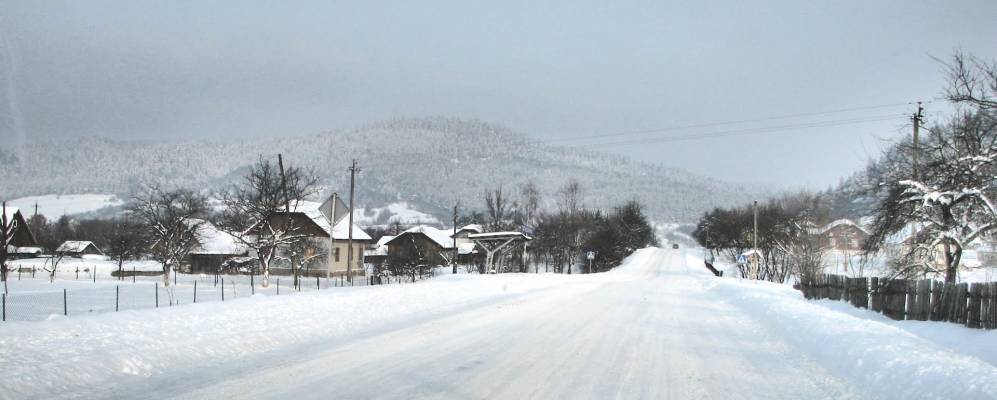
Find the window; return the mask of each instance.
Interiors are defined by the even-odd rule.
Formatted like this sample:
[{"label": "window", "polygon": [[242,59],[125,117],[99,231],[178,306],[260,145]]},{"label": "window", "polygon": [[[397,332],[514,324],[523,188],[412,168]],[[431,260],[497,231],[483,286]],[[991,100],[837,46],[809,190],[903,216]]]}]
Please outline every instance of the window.
[{"label": "window", "polygon": [[341,248],[337,247],[335,248],[334,249],[334,261],[338,263],[340,260],[340,249]]}]

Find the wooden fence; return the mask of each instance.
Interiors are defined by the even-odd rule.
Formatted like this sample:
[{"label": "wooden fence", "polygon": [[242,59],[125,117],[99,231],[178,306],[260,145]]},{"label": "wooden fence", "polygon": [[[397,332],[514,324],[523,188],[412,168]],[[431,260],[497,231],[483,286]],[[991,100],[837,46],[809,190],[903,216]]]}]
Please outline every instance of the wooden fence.
[{"label": "wooden fence", "polygon": [[970,328],[997,329],[997,282],[948,284],[933,280],[911,280],[876,278],[854,278],[838,275],[824,274],[801,282],[799,288],[807,299],[828,299],[846,301],[856,307],[870,309],[883,314],[895,320],[945,321],[963,324]]}]

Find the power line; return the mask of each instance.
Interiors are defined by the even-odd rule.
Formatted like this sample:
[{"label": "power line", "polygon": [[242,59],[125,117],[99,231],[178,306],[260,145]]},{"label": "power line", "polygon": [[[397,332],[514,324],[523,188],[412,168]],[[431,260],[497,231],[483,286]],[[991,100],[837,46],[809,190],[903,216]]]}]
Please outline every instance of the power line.
[{"label": "power line", "polygon": [[[669,135],[596,143],[584,143],[562,146],[572,148],[593,148],[615,146],[697,140],[736,136],[759,135],[781,133],[793,130],[829,127],[895,120],[907,118],[906,114],[893,114],[856,118],[829,120],[792,124],[736,129],[722,131],[679,135]],[[381,161],[367,164],[368,168],[377,169],[381,167],[395,168],[402,167],[425,167],[425,161],[421,159],[422,154],[416,153],[409,153],[413,159],[393,162]],[[548,143],[540,141],[526,142],[527,144],[543,145]],[[475,160],[466,160],[466,162],[475,162]],[[448,164],[449,167],[456,164]]]},{"label": "power line", "polygon": [[885,115],[883,116],[867,117],[850,119],[823,121],[808,123],[762,127],[683,135],[679,136],[663,136],[647,138],[624,140],[611,142],[581,144],[567,147],[575,147],[582,148],[640,144],[681,141],[715,138],[722,137],[766,134],[798,129],[805,129],[846,125],[893,120],[902,117],[897,115]]},{"label": "power line", "polygon": [[705,123],[671,127],[628,131],[582,136],[547,139],[538,142],[551,143],[611,137],[634,135],[700,128],[756,122],[805,117],[849,112],[870,110],[904,106],[915,104],[914,102],[908,102],[906,103],[898,103],[846,108],[833,110],[802,113],[738,120]]}]

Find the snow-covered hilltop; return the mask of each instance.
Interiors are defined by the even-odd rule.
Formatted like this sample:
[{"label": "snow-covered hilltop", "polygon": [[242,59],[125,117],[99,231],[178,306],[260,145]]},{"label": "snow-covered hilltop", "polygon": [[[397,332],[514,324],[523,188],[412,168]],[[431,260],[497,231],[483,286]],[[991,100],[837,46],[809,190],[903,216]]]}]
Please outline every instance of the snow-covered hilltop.
[{"label": "snow-covered hilltop", "polygon": [[127,193],[143,182],[201,188],[221,185],[241,177],[243,169],[259,157],[283,153],[288,163],[314,168],[327,185],[345,192],[350,178],[346,169],[351,159],[358,159],[362,170],[358,187],[360,205],[379,208],[402,200],[423,211],[444,214],[458,200],[467,207],[479,207],[483,190],[501,185],[513,192],[521,183],[532,180],[550,200],[552,194],[569,179],[578,179],[585,192],[587,205],[604,208],[636,197],[646,204],[651,217],[660,220],[690,220],[711,207],[744,202],[758,195],[758,190],[746,185],[729,184],[693,174],[683,170],[636,162],[626,158],[590,151],[543,144],[501,126],[478,121],[438,117],[387,121],[356,129],[282,139],[252,139],[233,141],[187,141],[153,142],[119,141],[93,137],[29,142],[24,156],[0,148],[0,159],[13,161],[0,172],[0,185],[6,198],[55,193]]}]

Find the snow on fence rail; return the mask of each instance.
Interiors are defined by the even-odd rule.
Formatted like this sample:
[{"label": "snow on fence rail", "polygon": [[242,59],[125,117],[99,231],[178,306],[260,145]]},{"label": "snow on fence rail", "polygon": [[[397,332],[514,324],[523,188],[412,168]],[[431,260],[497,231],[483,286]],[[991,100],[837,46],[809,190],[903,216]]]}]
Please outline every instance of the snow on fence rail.
[{"label": "snow on fence rail", "polygon": [[799,288],[807,299],[827,299],[847,301],[855,307],[871,309],[895,320],[944,321],[962,324],[970,328],[997,329],[997,282],[951,284],[933,280],[912,280],[877,278],[855,278],[830,274],[825,274],[801,281]]}]

